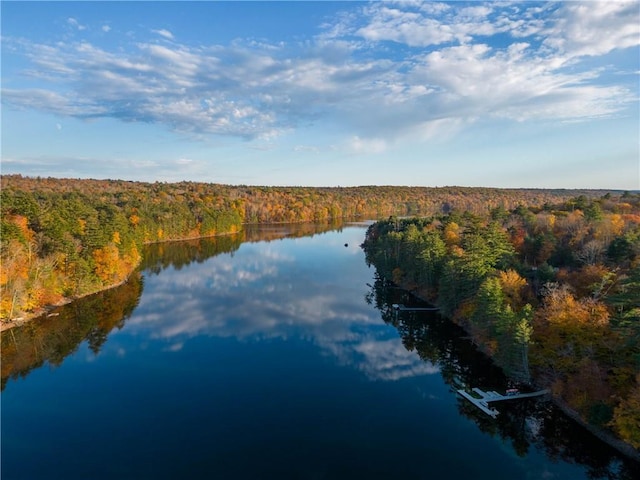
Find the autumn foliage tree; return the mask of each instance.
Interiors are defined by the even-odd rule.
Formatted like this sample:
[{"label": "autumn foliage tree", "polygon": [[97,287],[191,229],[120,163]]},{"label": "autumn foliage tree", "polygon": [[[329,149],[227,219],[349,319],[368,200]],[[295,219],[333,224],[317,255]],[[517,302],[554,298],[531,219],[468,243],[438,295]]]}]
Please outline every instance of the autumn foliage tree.
[{"label": "autumn foliage tree", "polygon": [[[303,222],[326,222],[340,219],[381,218],[391,215],[432,214],[454,209],[480,212],[489,207],[509,208],[524,200],[539,203],[567,197],[569,193],[562,191],[478,189],[455,187],[431,188],[407,187],[375,187],[323,188],[234,186],[193,182],[165,183],[130,182],[119,180],[82,180],[23,177],[19,175],[1,176],[2,261],[5,268],[1,278],[0,319],[5,320],[32,314],[48,304],[94,292],[123,280],[139,262],[142,245],[155,242],[234,233],[249,223]],[[424,259],[424,274],[414,280],[416,285],[427,280],[432,290],[443,266]],[[433,235],[426,242],[440,242],[440,235]],[[399,275],[412,270],[399,268]],[[459,234],[451,223],[451,234]],[[454,236],[446,242],[456,242]]]},{"label": "autumn foliage tree", "polygon": [[[640,194],[625,193],[618,196],[607,194],[595,199],[582,195],[557,203],[547,202],[540,206],[520,204],[510,210],[495,207],[479,215],[448,208],[446,213],[426,218],[389,219],[370,226],[363,245],[368,262],[375,265],[379,273],[420,295],[428,285],[430,294],[425,298],[436,303],[444,315],[463,326],[477,345],[514,378],[550,388],[555,396],[589,423],[610,430],[637,448],[640,412],[638,393],[640,373]],[[439,236],[439,242],[425,242],[426,232]],[[439,272],[434,279],[430,271]]]}]

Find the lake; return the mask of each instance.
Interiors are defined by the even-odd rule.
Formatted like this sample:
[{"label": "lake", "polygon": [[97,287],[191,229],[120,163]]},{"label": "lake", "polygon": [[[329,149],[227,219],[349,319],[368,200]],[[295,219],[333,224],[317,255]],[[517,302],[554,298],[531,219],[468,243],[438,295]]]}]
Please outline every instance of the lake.
[{"label": "lake", "polygon": [[431,311],[395,311],[391,304],[422,305],[415,299],[377,277],[374,267],[367,267],[362,249],[366,223],[338,225],[305,225],[252,228],[238,235],[150,246],[139,273],[122,286],[56,309],[51,316],[2,334],[2,479],[148,479],[175,478],[258,479],[388,479],[405,477],[415,479],[550,479],[640,479],[640,465],[621,456],[562,414],[549,401],[530,399],[496,404],[500,414],[493,420],[455,393],[459,387],[504,391],[510,384],[465,338],[464,332]]}]

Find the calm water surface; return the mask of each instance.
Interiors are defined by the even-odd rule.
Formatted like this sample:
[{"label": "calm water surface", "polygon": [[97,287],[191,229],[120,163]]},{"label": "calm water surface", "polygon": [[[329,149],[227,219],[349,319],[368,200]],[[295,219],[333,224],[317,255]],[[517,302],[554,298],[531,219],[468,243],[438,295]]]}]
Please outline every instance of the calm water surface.
[{"label": "calm water surface", "polygon": [[440,479],[548,479],[635,478],[638,465],[619,457],[545,402],[532,400],[500,406],[501,413],[495,421],[464,402],[454,391],[461,387],[506,388],[506,379],[477,354],[457,329],[433,313],[392,311],[390,303],[415,301],[377,278],[360,248],[366,226],[354,224],[335,231],[263,241],[286,234],[287,227],[245,233],[240,237],[156,246],[149,250],[141,278],[135,277],[121,288],[63,308],[40,326],[28,325],[3,336],[2,479],[157,479],[161,478]]}]

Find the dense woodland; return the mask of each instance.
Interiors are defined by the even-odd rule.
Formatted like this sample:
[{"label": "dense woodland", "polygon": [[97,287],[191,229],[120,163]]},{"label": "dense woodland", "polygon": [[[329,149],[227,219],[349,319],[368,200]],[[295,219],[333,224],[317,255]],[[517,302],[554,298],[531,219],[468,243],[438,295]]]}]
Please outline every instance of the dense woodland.
[{"label": "dense woodland", "polygon": [[549,388],[556,399],[592,426],[609,430],[636,449],[640,449],[640,194],[625,193],[621,195],[606,194],[597,199],[579,195],[566,201],[533,206],[520,205],[511,209],[498,206],[482,213],[457,210],[421,218],[392,218],[372,224],[363,245],[369,263],[375,265],[379,274],[439,306],[443,315],[455,321],[467,331],[475,343],[512,377],[524,383]]},{"label": "dense woodland", "polygon": [[253,223],[310,222],[363,218],[375,219],[396,215],[432,214],[451,211],[466,211],[478,214],[486,213],[488,208],[510,209],[519,204],[538,205],[566,200],[580,194],[590,197],[604,192],[591,191],[513,190],[448,187],[441,188],[385,187],[321,188],[234,186],[191,182],[171,183],[147,183],[116,180],[83,180],[23,177],[19,175],[1,176],[1,235],[0,320],[5,323],[41,312],[43,308],[118,284],[129,277],[141,260],[142,244],[234,233]]}]

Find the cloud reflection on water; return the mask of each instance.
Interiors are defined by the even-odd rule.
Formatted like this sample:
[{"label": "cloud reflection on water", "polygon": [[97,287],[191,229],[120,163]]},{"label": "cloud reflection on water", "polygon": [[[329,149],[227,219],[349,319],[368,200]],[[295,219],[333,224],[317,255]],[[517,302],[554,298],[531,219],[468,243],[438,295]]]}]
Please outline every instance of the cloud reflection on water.
[{"label": "cloud reflection on water", "polygon": [[[223,254],[178,270],[169,269],[147,278],[139,306],[126,325],[126,334],[168,342],[165,351],[180,351],[191,337],[205,336],[234,339],[248,343],[274,339],[286,340],[291,338],[305,340],[319,347],[323,354],[332,356],[340,364],[357,369],[371,379],[389,381],[413,376],[437,373],[439,368],[421,360],[416,353],[407,351],[394,329],[383,323],[377,310],[365,302],[366,283],[371,281],[371,273],[367,268],[359,248],[337,248],[336,244],[344,240],[325,236],[319,239],[306,238],[273,243],[244,244],[234,255]],[[349,245],[358,245],[358,239],[354,239]],[[363,230],[355,229],[360,236]]]}]

